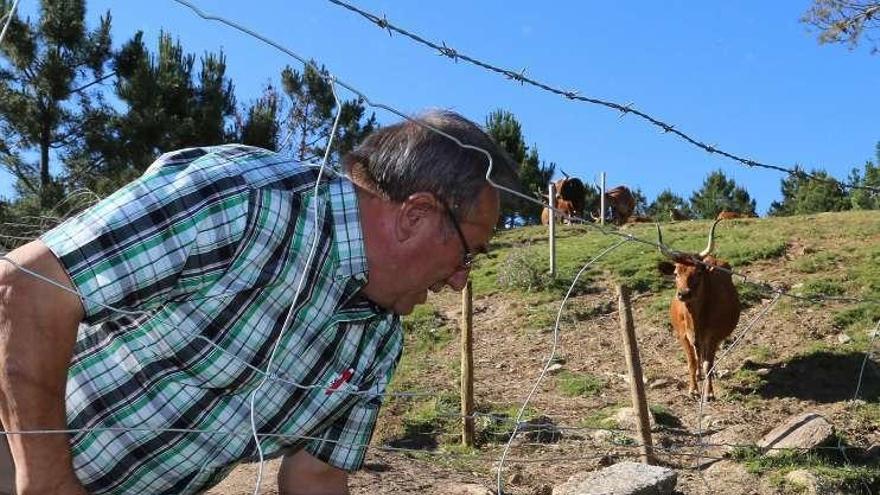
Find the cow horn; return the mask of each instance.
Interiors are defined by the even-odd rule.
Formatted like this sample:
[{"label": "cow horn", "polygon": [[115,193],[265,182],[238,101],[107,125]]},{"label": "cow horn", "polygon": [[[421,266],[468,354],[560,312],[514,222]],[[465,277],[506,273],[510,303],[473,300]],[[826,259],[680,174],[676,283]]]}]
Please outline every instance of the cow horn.
[{"label": "cow horn", "polygon": [[565,172],[563,171],[565,170],[560,169],[560,172],[563,174],[566,179],[570,178],[570,176]]},{"label": "cow horn", "polygon": [[707,246],[703,251],[699,253],[698,257],[702,258],[708,255],[713,251],[714,247],[714,239],[715,229],[717,225],[722,219],[716,219],[713,223],[710,229],[708,242]]}]

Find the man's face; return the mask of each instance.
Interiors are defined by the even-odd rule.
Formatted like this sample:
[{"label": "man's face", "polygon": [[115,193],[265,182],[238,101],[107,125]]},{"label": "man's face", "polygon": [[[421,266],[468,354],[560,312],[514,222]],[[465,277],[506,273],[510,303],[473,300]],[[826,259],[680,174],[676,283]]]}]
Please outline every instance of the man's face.
[{"label": "man's face", "polygon": [[408,259],[401,264],[396,278],[398,283],[395,297],[391,302],[390,307],[396,314],[405,315],[411,313],[415,305],[425,303],[428,291],[438,292],[447,286],[460,291],[466,284],[470,269],[466,262],[470,256],[485,252],[498,219],[500,207],[498,192],[493,188],[487,186],[480,194],[476,205],[466,217],[458,220],[458,230],[442,200],[432,213],[436,217],[430,222],[433,226],[408,253]]}]

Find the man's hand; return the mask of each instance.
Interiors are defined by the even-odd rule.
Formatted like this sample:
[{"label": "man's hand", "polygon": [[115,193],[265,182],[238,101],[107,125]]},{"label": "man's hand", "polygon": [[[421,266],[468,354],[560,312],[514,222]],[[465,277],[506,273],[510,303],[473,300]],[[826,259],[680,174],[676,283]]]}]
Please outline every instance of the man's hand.
[{"label": "man's hand", "polygon": [[[6,431],[50,430],[66,428],[65,394],[68,369],[79,322],[83,319],[83,309],[78,296],[31,275],[4,260],[0,260],[0,420]],[[77,495],[85,493],[73,472],[68,434],[38,434],[8,435],[9,446],[15,463],[18,493],[59,493]],[[22,267],[71,289],[72,285],[61,264],[42,242],[35,241],[9,253],[7,257]]]},{"label": "man's hand", "polygon": [[348,472],[329,465],[317,459],[302,449],[295,454],[284,457],[278,477],[280,495],[348,495]]}]

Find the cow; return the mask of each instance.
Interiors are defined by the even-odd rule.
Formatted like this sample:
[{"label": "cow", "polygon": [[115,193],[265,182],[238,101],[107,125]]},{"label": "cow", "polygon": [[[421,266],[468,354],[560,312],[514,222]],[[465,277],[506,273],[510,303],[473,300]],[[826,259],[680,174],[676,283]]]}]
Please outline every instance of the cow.
[{"label": "cow", "polygon": [[[578,178],[574,177],[570,177],[566,174],[564,178],[555,181],[554,186],[556,193],[556,197],[551,204],[555,209],[562,210],[565,206],[567,215],[575,217],[580,217],[584,214],[585,204],[586,189],[582,181]],[[549,224],[549,209],[545,208],[542,214],[542,224],[546,225]],[[544,199],[549,199],[545,194]],[[561,214],[556,215],[561,218]]]},{"label": "cow", "polygon": [[[574,215],[572,202],[564,199],[557,199],[555,206],[557,212],[554,213],[554,219],[556,223],[563,223],[561,222],[569,223],[570,221],[565,215],[571,216]],[[550,216],[551,210],[545,207],[542,212],[541,221],[542,225],[549,225],[550,221]]]},{"label": "cow", "polygon": [[[670,305],[670,317],[674,332],[686,355],[689,374],[689,394],[698,395],[697,382],[698,376],[705,379],[703,401],[714,400],[713,380],[710,372],[714,365],[715,354],[721,342],[733,332],[739,320],[741,309],[738,293],[732,280],[729,263],[712,255],[716,225],[722,220],[715,220],[710,229],[707,248],[697,254],[673,252],[672,262],[664,261],[658,264],[658,269],[665,275],[675,276],[675,292]],[[662,233],[657,223],[658,241],[662,247]]]},{"label": "cow", "polygon": [[[622,225],[626,223],[630,216],[634,213],[635,207],[635,199],[630,190],[625,186],[620,185],[613,188],[605,192],[606,208],[611,208],[612,212],[612,218],[615,224]],[[598,217],[591,214],[594,220],[598,220]],[[606,212],[600,212],[602,216]]]},{"label": "cow", "polygon": [[688,216],[680,210],[672,207],[669,211],[671,221],[679,221],[688,220]]},{"label": "cow", "polygon": [[755,218],[758,216],[753,212],[748,213],[744,213],[728,210],[723,210],[716,216],[716,220],[732,219],[747,218]]}]

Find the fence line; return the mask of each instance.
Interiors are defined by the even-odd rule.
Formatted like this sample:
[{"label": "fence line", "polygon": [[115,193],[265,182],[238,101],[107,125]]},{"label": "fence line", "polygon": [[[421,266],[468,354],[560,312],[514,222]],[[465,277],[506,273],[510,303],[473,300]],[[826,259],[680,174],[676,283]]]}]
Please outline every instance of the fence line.
[{"label": "fence line", "polygon": [[[582,273],[593,263],[606,254],[631,241],[645,244],[649,244],[659,248],[664,254],[669,255],[676,252],[661,244],[636,238],[635,236],[614,231],[603,231],[603,233],[616,235],[622,238],[618,242],[601,253],[583,267],[578,273],[568,292],[560,305],[559,311],[557,315],[554,331],[554,341],[550,356],[531,392],[520,409],[514,422],[515,426],[513,431],[510,436],[510,440],[505,447],[504,453],[498,463],[498,472],[499,494],[501,491],[501,478],[503,467],[505,461],[528,462],[548,462],[545,460],[535,460],[537,461],[508,459],[506,455],[512,445],[513,440],[521,429],[520,427],[526,423],[521,422],[524,411],[544,376],[555,354],[558,341],[559,327],[563,308],[573,290],[575,284]],[[305,64],[309,64],[300,58],[292,52],[290,52],[260,35],[236,26],[225,20],[204,14],[200,11],[184,0],[173,0],[179,3],[185,5],[197,12],[200,16],[210,19],[219,20],[245,32],[281,50],[298,59]],[[842,298],[822,298],[821,301],[817,301],[813,298],[806,298],[790,294],[785,291],[773,288],[768,284],[759,284],[763,287],[768,287],[774,291],[777,295],[771,306],[783,295],[812,302],[844,301]],[[311,437],[268,433],[258,433],[252,423],[252,429],[245,433],[252,436],[257,439],[257,448],[260,449],[259,443],[259,438],[270,437],[291,437],[306,440],[315,439]],[[0,261],[5,261],[11,263],[30,275],[35,276],[64,289],[69,291],[71,290],[45,278],[38,274],[29,271],[19,266],[12,260],[7,257],[3,256]],[[491,158],[486,151],[475,147],[464,144],[445,134],[435,129],[431,129],[453,140],[460,146],[484,153],[489,157],[489,173],[491,173]],[[381,447],[365,445],[361,445],[362,448],[380,448],[384,450],[388,450],[412,453],[420,453],[424,455],[425,451],[413,449],[405,449]],[[211,431],[187,430],[186,433],[235,434],[246,434],[242,432],[212,430]],[[384,105],[372,103],[364,97],[365,101],[372,106],[379,108],[383,108],[392,112],[409,120],[412,120],[398,111]],[[57,433],[64,430],[42,430],[44,431],[21,432],[2,432],[5,434],[18,434],[39,433],[43,434],[52,433]],[[858,397],[858,392],[861,386],[861,381],[863,377],[864,368],[867,362],[868,356],[866,355],[859,378],[859,384],[857,385],[856,394]],[[139,312],[130,312],[106,306],[105,307],[119,313],[128,314],[143,315],[147,313]],[[261,372],[264,382],[271,376],[271,359],[270,364],[265,372]],[[515,191],[511,191],[489,181],[497,188],[525,197],[525,196]],[[360,96],[364,95],[342,83],[337,83],[341,86],[354,92]],[[295,386],[302,387],[327,388],[323,386],[294,384]],[[258,449],[258,453],[261,458],[260,467],[260,477],[262,474],[262,451]],[[252,415],[255,406],[252,394],[250,407]],[[851,302],[856,301],[863,302],[867,300],[860,300],[847,298],[844,302]],[[147,428],[148,431],[164,431],[160,428]],[[683,453],[678,455],[698,456],[701,454]],[[138,429],[134,428],[122,428],[122,430],[129,431],[134,431]],[[613,445],[616,448],[629,448],[630,446]],[[256,494],[259,490],[259,477],[255,489]],[[736,274],[744,279],[744,283],[747,278],[743,275]],[[533,198],[527,198],[537,203],[541,203]],[[346,390],[345,393],[359,393]],[[358,391],[361,393],[371,393],[368,391]],[[327,77],[331,77],[331,81],[338,82],[330,76]],[[389,393],[382,395],[390,396],[393,394]],[[658,450],[662,450],[660,447],[654,447]],[[417,396],[414,394],[406,396]],[[748,283],[757,284],[749,281]],[[278,341],[274,342],[277,346]],[[77,293],[79,297],[83,296]],[[475,417],[479,415],[474,414]],[[570,457],[568,459],[574,459]]]},{"label": "fence line", "polygon": [[531,86],[568,99],[606,107],[620,112],[622,116],[632,114],[663,130],[664,133],[672,133],[688,143],[712,154],[717,154],[751,168],[755,167],[778,171],[801,178],[807,178],[818,181],[837,184],[843,188],[860,189],[880,194],[880,188],[830,179],[806,172],[797,166],[791,168],[759,162],[727,152],[715,146],[700,141],[677,129],[675,125],[671,125],[634,108],[632,103],[623,105],[610,101],[584,96],[577,90],[567,90],[549,85],[526,75],[526,69],[515,71],[503,68],[468,55],[453,48],[444,41],[439,43],[430,41],[419,35],[391,23],[384,14],[380,17],[341,0],[326,0],[329,2],[359,15],[390,34],[397,33],[417,43],[428,47],[455,62],[462,60],[493,73],[499,74],[512,81]]}]

